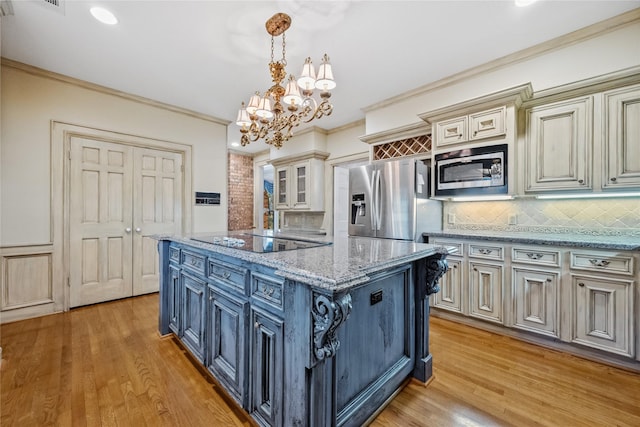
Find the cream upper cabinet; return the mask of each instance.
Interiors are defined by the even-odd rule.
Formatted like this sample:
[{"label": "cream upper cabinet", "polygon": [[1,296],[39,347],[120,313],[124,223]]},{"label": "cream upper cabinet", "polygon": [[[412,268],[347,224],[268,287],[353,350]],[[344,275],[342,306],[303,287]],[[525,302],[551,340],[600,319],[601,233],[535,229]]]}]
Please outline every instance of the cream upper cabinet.
[{"label": "cream upper cabinet", "polygon": [[314,153],[287,159],[280,159],[273,162],[275,171],[274,190],[276,203],[275,208],[281,210],[299,210],[324,211],[324,160],[329,155],[325,153]]},{"label": "cream upper cabinet", "polygon": [[525,110],[526,124],[525,149],[525,192],[538,192],[564,190],[591,190],[593,185],[591,162],[593,141],[592,132],[593,101],[591,96],[533,107]]},{"label": "cream upper cabinet", "polygon": [[506,134],[506,108],[505,106],[487,110],[481,111],[460,117],[457,117],[436,122],[436,132],[435,145],[439,147],[488,138]]},{"label": "cream upper cabinet", "polygon": [[629,87],[604,93],[605,122],[604,167],[603,188],[612,189],[635,187],[640,187],[640,85]]}]

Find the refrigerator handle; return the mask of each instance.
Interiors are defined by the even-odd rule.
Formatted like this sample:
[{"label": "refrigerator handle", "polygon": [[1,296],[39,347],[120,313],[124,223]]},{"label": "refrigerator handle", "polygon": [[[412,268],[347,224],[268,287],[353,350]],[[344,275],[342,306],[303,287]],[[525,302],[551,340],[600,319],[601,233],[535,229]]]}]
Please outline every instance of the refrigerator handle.
[{"label": "refrigerator handle", "polygon": [[376,210],[377,206],[376,199],[376,187],[375,176],[376,172],[374,169],[371,173],[370,182],[372,190],[372,196],[370,212],[371,224],[371,229],[376,231],[376,225],[375,221],[376,217]]},{"label": "refrigerator handle", "polygon": [[375,195],[376,201],[376,230],[379,231],[382,218],[381,217],[382,213],[380,207],[380,201],[381,197],[380,194],[381,190],[380,183],[380,171],[378,170],[375,172],[377,173],[376,178],[376,191]]}]

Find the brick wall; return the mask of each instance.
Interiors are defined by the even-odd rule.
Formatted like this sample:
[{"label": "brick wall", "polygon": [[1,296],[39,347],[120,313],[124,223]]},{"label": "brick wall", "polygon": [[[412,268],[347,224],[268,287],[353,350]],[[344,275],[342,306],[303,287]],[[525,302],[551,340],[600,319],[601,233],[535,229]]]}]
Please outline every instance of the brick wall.
[{"label": "brick wall", "polygon": [[229,173],[228,182],[228,231],[237,230],[251,229],[253,226],[253,180],[254,175],[253,166],[253,158],[249,156],[245,156],[233,153],[228,153],[228,169]]}]

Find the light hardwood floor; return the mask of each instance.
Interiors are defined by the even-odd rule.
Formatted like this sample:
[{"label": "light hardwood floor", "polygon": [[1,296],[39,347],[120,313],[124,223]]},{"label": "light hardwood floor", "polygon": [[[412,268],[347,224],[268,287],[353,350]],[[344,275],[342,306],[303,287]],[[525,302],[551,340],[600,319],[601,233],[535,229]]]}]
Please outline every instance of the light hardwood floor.
[{"label": "light hardwood floor", "polygon": [[[4,358],[0,372],[0,423],[3,427],[56,425],[63,426],[236,426],[251,425],[247,417],[228,403],[211,380],[184,354],[184,350],[171,338],[160,338],[157,333],[158,295],[145,296],[76,309],[66,313],[2,325],[0,341]],[[373,422],[374,426],[640,426],[640,375],[440,319],[431,318],[431,349],[434,359],[434,378],[427,386],[411,381]]]}]

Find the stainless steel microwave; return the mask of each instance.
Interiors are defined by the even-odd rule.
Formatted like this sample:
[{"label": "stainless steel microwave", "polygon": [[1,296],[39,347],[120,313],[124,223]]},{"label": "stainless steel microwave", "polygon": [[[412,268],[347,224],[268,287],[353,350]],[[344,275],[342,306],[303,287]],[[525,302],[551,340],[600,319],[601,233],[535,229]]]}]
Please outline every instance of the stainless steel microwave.
[{"label": "stainless steel microwave", "polygon": [[507,144],[497,145],[458,150],[435,155],[435,196],[485,195],[504,194],[508,192],[507,171],[508,148]]}]

